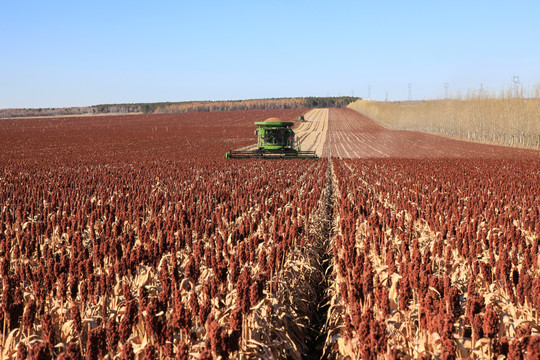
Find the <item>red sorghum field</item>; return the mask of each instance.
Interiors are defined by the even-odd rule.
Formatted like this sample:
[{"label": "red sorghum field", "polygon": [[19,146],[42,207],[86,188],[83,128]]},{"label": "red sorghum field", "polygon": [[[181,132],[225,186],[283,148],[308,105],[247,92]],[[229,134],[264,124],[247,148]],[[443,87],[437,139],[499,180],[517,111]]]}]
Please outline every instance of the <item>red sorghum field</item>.
[{"label": "red sorghum field", "polygon": [[318,161],[286,160],[225,160],[225,151],[253,143],[253,122],[274,116],[292,121],[306,110],[256,111],[158,115],[0,120],[0,346],[3,359],[152,359],[273,358],[428,359],[479,358],[538,359],[540,355],[540,256],[540,153],[479,145],[415,133],[384,130],[353,111],[331,109],[324,158]]},{"label": "red sorghum field", "polygon": [[339,334],[327,340],[330,350],[354,358],[373,359],[385,353],[395,357],[429,358],[437,354],[441,359],[462,358],[497,358],[502,355],[509,359],[538,358],[540,293],[539,249],[540,219],[539,197],[540,165],[539,161],[464,160],[357,159],[333,162],[337,196],[336,235],[332,244],[333,276],[331,306],[328,318],[329,332]]}]

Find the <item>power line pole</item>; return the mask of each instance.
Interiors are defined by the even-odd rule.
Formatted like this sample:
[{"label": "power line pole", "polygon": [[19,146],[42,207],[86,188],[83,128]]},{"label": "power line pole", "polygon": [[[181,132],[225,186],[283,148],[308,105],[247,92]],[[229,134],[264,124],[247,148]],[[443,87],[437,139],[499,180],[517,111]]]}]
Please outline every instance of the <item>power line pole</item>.
[{"label": "power line pole", "polygon": [[481,83],[480,86],[480,98],[483,98],[483,83]]},{"label": "power line pole", "polygon": [[411,102],[412,98],[412,83],[408,83],[408,101]]},{"label": "power line pole", "polygon": [[518,89],[520,82],[519,76],[513,76],[514,89],[514,93],[517,98],[518,95]]}]

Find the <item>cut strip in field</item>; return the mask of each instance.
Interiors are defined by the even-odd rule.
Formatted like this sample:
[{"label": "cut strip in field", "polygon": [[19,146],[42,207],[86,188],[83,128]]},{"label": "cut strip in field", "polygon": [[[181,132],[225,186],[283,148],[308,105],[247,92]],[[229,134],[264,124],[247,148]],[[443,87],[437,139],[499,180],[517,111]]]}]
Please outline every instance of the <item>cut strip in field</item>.
[{"label": "cut strip in field", "polygon": [[322,155],[326,157],[347,158],[470,158],[538,158],[538,151],[531,150],[511,149],[504,147],[488,145],[450,139],[440,136],[413,131],[395,130],[386,129],[367,117],[350,109],[329,109],[328,132]]},{"label": "cut strip in field", "polygon": [[305,114],[306,122],[300,123],[295,129],[296,136],[298,143],[303,151],[315,151],[319,157],[322,156],[323,149],[327,134],[328,126],[328,119],[329,109],[314,109]]}]

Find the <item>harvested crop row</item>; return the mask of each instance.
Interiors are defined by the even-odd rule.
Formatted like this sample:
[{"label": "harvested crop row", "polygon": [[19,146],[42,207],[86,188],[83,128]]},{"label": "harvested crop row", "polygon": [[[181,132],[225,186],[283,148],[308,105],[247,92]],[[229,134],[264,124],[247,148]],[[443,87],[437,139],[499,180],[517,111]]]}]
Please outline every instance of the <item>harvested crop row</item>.
[{"label": "harvested crop row", "polygon": [[297,141],[303,151],[315,151],[319,157],[321,157],[326,139],[328,127],[328,117],[329,109],[313,109],[305,114],[305,118],[306,122],[300,123],[295,129]]}]

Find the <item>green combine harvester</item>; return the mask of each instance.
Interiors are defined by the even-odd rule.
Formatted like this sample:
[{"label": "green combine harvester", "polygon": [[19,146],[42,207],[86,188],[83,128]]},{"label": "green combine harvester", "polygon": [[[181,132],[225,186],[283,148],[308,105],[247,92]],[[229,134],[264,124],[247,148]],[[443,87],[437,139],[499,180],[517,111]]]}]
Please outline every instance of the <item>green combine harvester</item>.
[{"label": "green combine harvester", "polygon": [[231,150],[226,153],[226,158],[290,158],[319,159],[315,151],[301,151],[299,145],[296,143],[295,134],[292,128],[295,122],[285,122],[278,118],[269,118],[262,122],[255,122],[257,139],[257,149],[253,150]]}]

